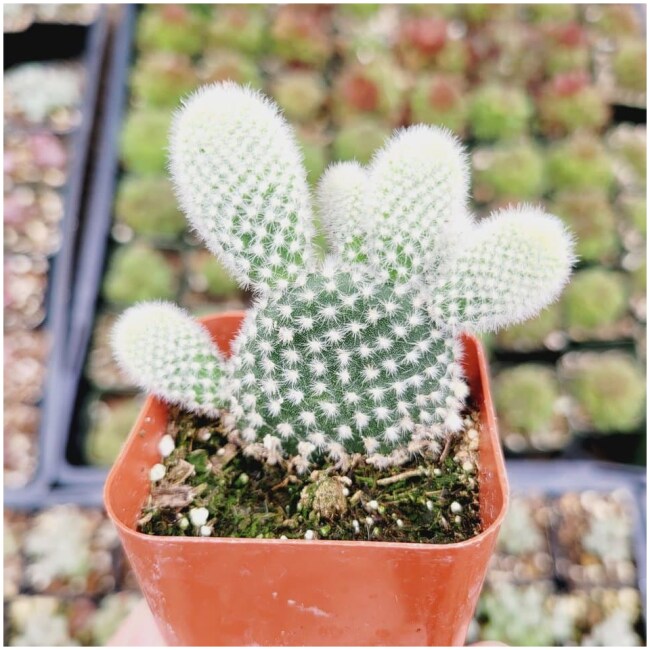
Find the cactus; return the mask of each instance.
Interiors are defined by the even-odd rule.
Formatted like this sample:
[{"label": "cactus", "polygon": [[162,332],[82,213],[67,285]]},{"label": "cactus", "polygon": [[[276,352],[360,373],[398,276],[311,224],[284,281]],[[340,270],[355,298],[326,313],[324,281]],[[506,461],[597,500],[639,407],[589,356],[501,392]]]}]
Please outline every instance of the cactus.
[{"label": "cactus", "polygon": [[621,211],[628,225],[635,229],[645,237],[647,230],[647,201],[645,195],[629,194],[621,194],[620,201]]},{"label": "cactus", "polygon": [[186,222],[176,204],[171,184],[167,178],[160,176],[140,176],[128,174],[122,178],[118,187],[115,208],[116,220],[132,229],[134,233],[148,237],[166,239],[175,239],[183,233],[186,227]]},{"label": "cactus", "polygon": [[542,87],[537,104],[541,133],[551,137],[557,137],[572,133],[579,129],[598,132],[608,123],[610,114],[606,100],[601,94],[598,88],[590,84],[587,74],[583,72],[570,72],[557,75]]},{"label": "cactus", "polygon": [[591,54],[588,33],[581,25],[575,22],[570,22],[563,24],[555,24],[549,25],[543,29],[545,40],[542,56],[546,73],[550,76],[568,72],[588,72],[591,59]]},{"label": "cactus", "polygon": [[641,19],[638,10],[636,6],[632,4],[606,4],[604,5],[591,5],[588,16],[594,24],[598,32],[608,37],[612,37],[622,41],[619,37],[631,37],[643,35],[644,29],[644,23]]},{"label": "cactus", "polygon": [[245,54],[230,50],[212,50],[205,54],[198,67],[199,75],[204,82],[233,81],[240,84],[258,88],[263,86],[262,76],[255,61]]},{"label": "cactus", "polygon": [[136,99],[151,106],[170,107],[176,105],[181,98],[196,88],[199,82],[196,73],[188,56],[165,52],[153,52],[139,57],[133,69],[131,76],[131,84],[132,92]]},{"label": "cactus", "polygon": [[362,164],[368,163],[374,151],[381,147],[390,135],[390,130],[383,124],[377,120],[370,118],[360,118],[346,124],[337,131],[333,143],[333,159],[340,161],[349,161],[354,160]]},{"label": "cactus", "polygon": [[131,244],[119,247],[110,258],[102,289],[102,295],[109,302],[119,305],[129,305],[142,300],[161,299],[173,299],[178,291],[178,275],[173,266],[162,253],[141,242],[135,242]]},{"label": "cactus", "polygon": [[301,63],[320,68],[324,67],[334,53],[334,44],[329,14],[332,8],[325,5],[278,5],[271,26],[270,38],[272,51],[285,61],[295,63]]},{"label": "cactus", "polygon": [[357,63],[345,67],[335,79],[332,94],[332,108],[334,117],[340,124],[363,115],[373,116],[384,119],[391,123],[399,123],[404,106],[406,81],[402,72],[393,62],[385,58],[378,58],[365,65]]},{"label": "cactus", "polygon": [[587,133],[576,133],[570,138],[554,144],[549,151],[547,161],[547,172],[549,184],[553,190],[585,190],[592,189],[609,190],[614,183],[614,175],[609,155],[599,139]]},{"label": "cactus", "polygon": [[502,371],[496,378],[494,387],[495,395],[495,404],[501,424],[501,430],[504,435],[514,432],[527,436],[548,431],[552,428],[556,404],[559,397],[559,386],[554,372],[550,368],[536,364],[524,364]]},{"label": "cactus", "polygon": [[167,160],[166,137],[171,121],[172,115],[170,111],[165,109],[139,108],[131,111],[126,118],[121,135],[121,153],[123,166],[129,171],[140,174],[159,174],[165,170]]},{"label": "cactus", "polygon": [[620,273],[597,267],[579,271],[575,276],[571,286],[564,292],[562,303],[566,327],[571,331],[586,333],[597,331],[599,328],[614,324],[622,318],[627,308],[628,290],[625,276]]},{"label": "cactus", "polygon": [[411,122],[418,123],[435,124],[449,129],[458,135],[463,135],[466,129],[467,119],[467,107],[463,90],[463,80],[459,77],[441,74],[420,75],[410,96]]},{"label": "cactus", "polygon": [[548,336],[562,328],[560,304],[554,303],[540,312],[537,317],[502,330],[497,334],[496,341],[497,345],[503,349],[514,350],[525,352],[537,350],[545,347]]},{"label": "cactus", "polygon": [[161,51],[174,52],[191,55],[197,54],[203,49],[204,41],[204,28],[205,22],[199,14],[190,5],[166,4],[159,5],[147,5],[140,14],[137,27],[136,38],[138,47],[146,51]]},{"label": "cactus", "polygon": [[226,297],[237,293],[238,289],[238,285],[232,277],[219,261],[207,251],[195,251],[188,254],[188,269],[190,276],[188,280],[189,285],[194,291],[201,292],[206,292],[215,297]]},{"label": "cactus", "polygon": [[297,143],[275,106],[256,92],[221,83],[195,93],[175,119],[171,139],[171,169],[182,206],[195,229],[243,287],[252,287],[257,299],[232,345],[233,358],[226,362],[211,341],[208,331],[172,304],[142,304],[126,312],[114,330],[114,348],[119,363],[140,386],[166,400],[207,416],[217,416],[272,464],[283,454],[297,454],[297,467],[305,469],[316,450],[339,460],[351,453],[364,453],[368,462],[380,466],[403,463],[417,450],[438,449],[438,439],[462,428],[461,412],[468,392],[460,365],[462,331],[486,331],[529,318],[558,296],[568,277],[573,260],[572,241],[560,221],[534,208],[512,208],[476,225],[465,209],[468,167],[460,145],[445,131],[420,125],[397,133],[375,157],[367,171],[354,162],[332,166],[321,180],[317,199],[333,252],[322,264],[312,250],[313,229],[307,183]]},{"label": "cactus", "polygon": [[646,89],[646,46],[645,40],[636,39],[623,41],[619,43],[618,48],[613,58],[612,64],[615,80],[618,86],[623,89],[641,93],[644,93]]},{"label": "cactus", "polygon": [[646,184],[647,156],[647,131],[645,125],[620,124],[607,135],[607,144],[618,166],[622,184],[635,186],[639,188],[645,188]]},{"label": "cactus", "polygon": [[536,520],[532,502],[520,496],[512,498],[508,509],[508,513],[502,524],[498,539],[498,550],[511,555],[521,556],[545,551],[547,547],[547,541],[543,532]]},{"label": "cactus", "polygon": [[328,91],[321,74],[313,70],[287,70],[276,76],[270,88],[271,94],[289,120],[301,122],[313,121],[322,110],[326,100]]},{"label": "cactus", "polygon": [[230,50],[234,50],[253,55],[259,54],[265,48],[267,41],[267,23],[266,8],[262,6],[248,5],[231,5],[222,4],[214,6],[214,15],[208,27],[207,36],[207,45]]},{"label": "cactus", "polygon": [[635,622],[628,613],[621,609],[615,609],[604,618],[593,625],[588,634],[586,634],[582,641],[582,646],[609,647],[632,647],[644,645],[642,640],[637,633],[635,629]]},{"label": "cactus", "polygon": [[604,433],[633,431],[642,423],[645,412],[645,374],[632,357],[622,352],[612,351],[600,354],[586,353],[575,359],[573,365],[566,364],[565,379],[570,392],[589,421],[589,427],[596,432]]},{"label": "cactus", "polygon": [[577,191],[567,191],[557,194],[549,207],[550,212],[562,218],[576,235],[576,251],[580,259],[586,261],[603,261],[612,260],[618,252],[620,245],[616,227],[616,219],[606,193],[600,189]]},{"label": "cactus", "polygon": [[109,467],[115,460],[127,435],[141,408],[140,400],[132,398],[117,398],[110,401],[104,400],[97,401],[89,407],[89,412],[91,424],[84,442],[86,459],[92,464]]},{"label": "cactus", "polygon": [[469,120],[472,132],[478,140],[503,140],[526,134],[533,110],[530,100],[524,92],[516,88],[493,83],[480,87],[474,92],[470,102],[469,111]]},{"label": "cactus", "polygon": [[546,186],[546,180],[544,160],[539,147],[530,141],[525,140],[510,143],[506,143],[487,149],[475,150],[473,157],[473,165],[475,173],[474,193],[476,200],[481,202],[517,200],[532,200],[541,196]]},{"label": "cactus", "polygon": [[531,21],[535,23],[563,23],[576,20],[578,17],[578,6],[573,4],[550,4],[531,4],[526,6],[527,13]]}]

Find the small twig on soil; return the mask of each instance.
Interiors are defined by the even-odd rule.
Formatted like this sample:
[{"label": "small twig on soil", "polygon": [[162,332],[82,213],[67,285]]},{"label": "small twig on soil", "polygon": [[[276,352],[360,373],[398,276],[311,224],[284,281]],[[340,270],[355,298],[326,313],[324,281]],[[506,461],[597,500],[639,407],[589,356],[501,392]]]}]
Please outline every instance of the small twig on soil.
[{"label": "small twig on soil", "polygon": [[443,463],[446,459],[448,455],[451,448],[452,444],[456,437],[453,433],[447,437],[447,438],[442,452],[439,459],[439,463]]},{"label": "small twig on soil", "polygon": [[421,476],[425,474],[427,470],[424,468],[416,468],[418,469],[409,470],[396,475],[384,478],[377,480],[377,485],[382,486],[390,485],[406,479]]}]

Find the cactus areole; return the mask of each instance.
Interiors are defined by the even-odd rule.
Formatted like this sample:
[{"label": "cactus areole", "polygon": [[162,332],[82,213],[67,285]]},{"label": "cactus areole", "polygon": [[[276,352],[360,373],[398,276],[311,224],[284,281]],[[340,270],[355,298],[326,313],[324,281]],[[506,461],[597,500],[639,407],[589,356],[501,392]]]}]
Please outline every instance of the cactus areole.
[{"label": "cactus areole", "polygon": [[[195,643],[334,644],[462,643],[506,502],[505,478],[490,405],[481,401],[488,390],[484,363],[472,335],[527,320],[558,297],[570,274],[574,244],[561,221],[532,206],[509,208],[477,223],[467,210],[468,164],[462,146],[447,130],[419,125],[397,132],[365,168],[355,163],[333,164],[321,178],[313,207],[295,135],[274,104],[258,93],[227,82],[204,87],[188,99],[176,115],[171,132],[170,167],[179,203],[196,231],[242,287],[254,292],[254,305],[237,325],[229,348],[218,334],[218,318],[207,327],[174,305],[161,302],[140,304],[126,311],[112,333],[116,358],[129,377],[154,397],[150,399],[110,477],[105,498],[148,600],[169,642]],[[193,508],[181,523],[193,537],[154,537],[133,530],[147,490],[146,479],[160,480],[162,450],[151,457],[148,436],[163,437],[169,405],[200,418],[216,419],[230,442],[265,466],[289,466],[298,478],[326,464],[339,469],[361,464],[377,472],[395,473],[409,467],[424,475],[427,458],[438,457],[467,422],[467,404],[475,391],[483,426],[479,457],[482,531],[467,541],[446,545],[322,541],[319,531],[307,531],[302,540],[238,540],[213,537],[212,521],[192,526]],[[254,554],[268,544],[267,570],[251,559],[264,603],[259,614],[235,611],[239,597],[224,605],[243,584],[218,587],[226,576],[209,574],[212,592],[202,594],[213,610],[216,598],[229,622],[245,620],[238,629],[187,615],[202,631],[195,633],[173,613],[161,589],[183,590],[181,576],[158,579],[171,539],[189,550],[201,544],[242,542]],[[436,613],[407,631],[402,615],[365,618],[367,599],[387,589],[401,592],[407,610]],[[312,601],[310,572],[323,568],[337,581],[319,593],[336,592],[342,601],[322,607]],[[392,557],[419,585],[397,585],[391,568],[389,583],[363,578]],[[316,208],[329,236],[330,255],[323,261],[314,253],[312,211]],[[426,547],[434,560],[414,573],[413,560]],[[323,509],[328,520],[347,508],[341,497]],[[321,504],[327,491],[320,483],[302,499]],[[138,475],[139,487],[119,496],[119,482]],[[222,555],[202,567],[228,573]],[[131,471],[125,468],[145,454],[150,465]],[[373,499],[365,503],[369,521],[382,504]],[[453,599],[445,598],[444,581],[456,580]],[[464,506],[451,502],[449,516],[460,518]],[[247,560],[236,554],[229,559],[244,571]],[[187,565],[169,569],[187,577]],[[446,548],[457,560],[435,555]],[[297,555],[294,566],[282,548]],[[366,554],[370,546],[388,555]],[[308,572],[298,581],[296,569]]]}]

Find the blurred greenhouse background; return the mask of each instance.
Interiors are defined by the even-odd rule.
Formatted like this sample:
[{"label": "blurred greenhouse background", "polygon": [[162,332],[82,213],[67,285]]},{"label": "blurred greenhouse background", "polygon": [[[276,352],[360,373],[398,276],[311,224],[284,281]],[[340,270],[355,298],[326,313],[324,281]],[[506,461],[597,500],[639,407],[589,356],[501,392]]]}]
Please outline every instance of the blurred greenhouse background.
[{"label": "blurred greenhouse background", "polygon": [[[515,496],[480,604],[470,638],[500,640],[511,645],[644,645],[644,579],[645,475],[632,467],[646,465],[646,22],[644,5],[201,5],[128,6],[55,5],[5,5],[4,340],[5,485],[14,496],[5,510],[5,642],[14,645],[104,644],[140,595],[99,500],[101,483],[140,407],[140,398],[111,360],[108,334],[117,314],[137,300],[171,299],[197,314],[245,308],[249,300],[189,231],[176,203],[166,171],[166,139],[171,116],[180,99],[200,84],[229,79],[261,89],[277,101],[297,130],[312,184],[331,161],[354,159],[365,163],[395,128],[417,122],[442,124],[462,138],[472,159],[473,208],[480,218],[512,202],[538,203],[565,220],[575,233],[580,260],[572,282],[559,301],[536,319],[486,339],[502,441],[515,478],[531,471],[539,481],[513,480]],[[44,49],[35,35],[54,28],[79,30],[80,52],[29,56]],[[45,375],[49,365],[66,369],[68,362],[79,371],[64,374],[67,409],[50,407],[61,384]],[[76,156],[87,128],[87,163],[80,171]],[[78,209],[70,198],[77,177],[84,179]],[[59,298],[66,281],[71,284],[68,315]],[[78,210],[79,224],[65,211]]]}]

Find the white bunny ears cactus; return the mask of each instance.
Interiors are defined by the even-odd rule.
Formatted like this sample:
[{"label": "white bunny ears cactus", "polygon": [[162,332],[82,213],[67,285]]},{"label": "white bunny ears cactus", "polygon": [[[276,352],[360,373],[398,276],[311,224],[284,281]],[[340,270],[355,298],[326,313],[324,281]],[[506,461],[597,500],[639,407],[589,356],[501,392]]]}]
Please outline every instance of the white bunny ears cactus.
[{"label": "white bunny ears cactus", "polygon": [[120,365],[144,390],[198,413],[219,416],[237,430],[243,442],[266,450],[267,461],[294,454],[305,468],[314,452],[327,452],[334,460],[359,451],[375,464],[399,464],[417,450],[437,448],[439,439],[461,427],[460,415],[468,390],[462,378],[460,332],[470,330],[481,332],[524,320],[557,298],[568,278],[573,261],[573,242],[559,220],[531,207],[504,210],[477,224],[467,212],[468,171],[466,157],[457,141],[444,130],[419,125],[397,133],[375,157],[367,170],[351,162],[331,166],[318,188],[318,204],[334,253],[320,264],[312,250],[313,228],[309,192],[299,150],[291,130],[274,105],[256,92],[227,83],[205,87],[190,98],[176,116],[171,137],[171,168],[180,202],[194,228],[242,285],[253,289],[257,299],[234,343],[232,359],[223,359],[202,326],[175,306],[163,303],[138,305],[125,313],[114,330],[114,349]]}]

